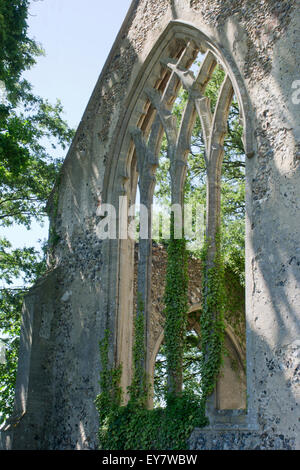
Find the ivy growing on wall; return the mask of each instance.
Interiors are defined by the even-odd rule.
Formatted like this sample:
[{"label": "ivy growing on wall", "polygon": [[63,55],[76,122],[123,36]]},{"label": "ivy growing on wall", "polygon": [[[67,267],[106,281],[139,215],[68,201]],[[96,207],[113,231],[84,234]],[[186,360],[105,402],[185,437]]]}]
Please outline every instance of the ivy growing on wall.
[{"label": "ivy growing on wall", "polygon": [[119,385],[121,374],[121,366],[114,368],[109,368],[108,354],[110,335],[108,330],[106,330],[102,341],[100,344],[100,357],[102,369],[100,375],[100,383],[101,393],[96,397],[95,404],[99,414],[100,419],[99,436],[99,441],[105,444],[111,423],[113,422],[118,413],[121,404],[122,396],[122,391]]},{"label": "ivy growing on wall", "polygon": [[140,295],[138,292],[137,299],[137,314],[135,318],[134,327],[133,361],[133,375],[132,382],[128,389],[131,403],[135,406],[146,407],[149,389],[144,365],[145,365],[146,350],[145,345],[145,326],[144,305]]},{"label": "ivy growing on wall", "polygon": [[224,265],[221,253],[221,241],[218,233],[215,238],[216,250],[213,262],[208,264],[208,253],[209,241],[206,241],[202,253],[202,270],[203,274],[202,291],[202,311],[199,319],[201,331],[201,348],[202,352],[201,385],[203,396],[203,407],[207,398],[213,392],[221,368],[224,349],[224,336],[225,332],[224,315],[226,294],[224,286]]},{"label": "ivy growing on wall", "polygon": [[209,423],[205,412],[206,400],[213,390],[221,367],[224,335],[223,310],[224,291],[222,262],[219,238],[217,244],[217,253],[212,267],[207,268],[207,244],[203,252],[203,309],[200,317],[202,354],[201,381],[202,394],[195,393],[189,389],[182,389],[182,364],[187,326],[187,313],[188,309],[187,294],[188,285],[186,248],[184,239],[175,239],[173,235],[174,220],[171,216],[171,237],[168,244],[168,261],[165,296],[165,341],[169,381],[165,399],[166,408],[147,409],[149,388],[143,366],[145,355],[145,335],[143,307],[138,295],[138,314],[135,320],[135,337],[133,349],[133,378],[131,386],[128,388],[129,400],[127,405],[121,406],[121,392],[118,384],[121,372],[120,368],[108,369],[108,354],[109,336],[107,332],[100,347],[102,368],[100,381],[101,393],[96,400],[96,405],[100,415],[100,428],[99,435],[100,449],[115,450],[180,450],[188,448],[188,439],[195,427],[203,427]]},{"label": "ivy growing on wall", "polygon": [[165,306],[164,312],[166,320],[165,321],[164,335],[166,348],[166,353],[168,376],[168,394],[177,394],[181,392],[182,386],[182,369],[184,346],[187,328],[188,306],[188,282],[187,259],[186,245],[185,238],[174,238],[174,212],[171,213],[170,238],[168,245],[168,259],[166,277],[166,284],[164,300]]},{"label": "ivy growing on wall", "polygon": [[49,258],[50,264],[53,260],[53,252],[55,247],[58,243],[60,239],[60,238],[59,234],[58,234],[55,226],[57,221],[58,214],[59,196],[59,189],[61,182],[62,175],[59,173],[56,180],[56,185],[52,200],[51,214],[49,214],[51,217],[51,222],[49,230],[49,242],[48,240],[49,248]]}]

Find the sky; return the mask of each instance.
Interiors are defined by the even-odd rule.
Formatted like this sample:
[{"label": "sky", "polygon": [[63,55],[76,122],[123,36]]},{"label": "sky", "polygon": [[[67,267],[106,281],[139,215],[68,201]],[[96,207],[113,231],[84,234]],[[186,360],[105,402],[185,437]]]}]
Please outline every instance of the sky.
[{"label": "sky", "polygon": [[[38,58],[37,64],[24,75],[33,86],[34,93],[48,99],[51,103],[55,103],[57,98],[61,100],[65,112],[64,117],[70,126],[76,128],[80,121],[92,92],[131,3],[131,0],[31,0],[30,15],[28,19],[29,31],[28,35],[40,43],[45,51],[45,56]],[[42,228],[35,222],[30,231],[17,226],[9,229],[1,230],[1,234],[7,237],[12,243],[14,247],[31,246],[38,246],[37,240],[47,238],[48,230],[47,220]]]},{"label": "sky", "polygon": [[78,125],[91,94],[130,5],[131,0],[36,0],[32,0],[29,21],[29,35],[41,43],[47,55],[38,59],[38,64],[25,75],[34,86],[35,92],[52,101],[60,97],[66,112],[66,118],[71,126]]}]

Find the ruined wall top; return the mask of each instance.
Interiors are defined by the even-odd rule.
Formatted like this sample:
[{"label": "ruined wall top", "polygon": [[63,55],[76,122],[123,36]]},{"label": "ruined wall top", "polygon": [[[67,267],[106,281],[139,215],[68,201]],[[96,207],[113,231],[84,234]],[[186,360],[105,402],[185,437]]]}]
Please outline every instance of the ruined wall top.
[{"label": "ruined wall top", "polygon": [[[60,191],[64,207],[72,207],[73,221],[68,224],[72,226],[77,219],[82,221],[79,213],[65,190],[69,186],[76,187],[78,193],[75,204],[81,208],[89,217],[93,217],[98,202],[105,192],[105,169],[115,157],[116,129],[120,128],[126,112],[131,105],[131,92],[138,82],[145,63],[150,61],[153,49],[158,46],[165,31],[175,22],[196,27],[212,41],[244,85],[246,97],[255,109],[256,103],[260,108],[259,112],[265,112],[264,120],[271,118],[281,107],[282,117],[288,126],[293,117],[287,109],[292,84],[295,79],[287,69],[295,59],[293,55],[297,48],[296,35],[286,35],[287,30],[296,27],[299,14],[298,0],[275,2],[271,0],[255,1],[251,2],[242,0],[227,1],[209,0],[162,0],[158,2],[150,0],[136,0],[132,3],[96,85],[62,169],[62,173],[67,178],[61,186],[65,188]],[[284,86],[281,95],[271,99],[278,81]],[[263,91],[270,91],[268,98],[262,96]],[[91,155],[100,155],[96,162]],[[83,181],[87,178],[89,183],[83,187]],[[53,206],[53,195],[48,206]],[[249,112],[247,118],[251,118],[253,113]],[[300,128],[294,130],[300,135]],[[258,118],[258,113],[254,110],[254,115]],[[271,132],[268,127],[264,132]]]},{"label": "ruined wall top", "polygon": [[[148,116],[152,126],[145,88],[150,88],[167,76],[162,59],[177,58],[191,40],[199,51],[203,43],[226,70],[239,101],[245,125],[246,182],[246,272],[247,376],[248,410],[246,431],[240,435],[243,442],[236,445],[247,448],[267,440],[269,446],[283,435],[287,439],[279,445],[299,448],[299,423],[296,411],[299,401],[299,379],[300,231],[299,227],[300,175],[299,66],[300,0],[134,0],[131,5],[87,106],[49,202],[51,221],[50,233],[51,261],[48,273],[30,292],[26,299],[19,378],[17,384],[17,410],[22,419],[12,426],[15,441],[12,447],[65,449],[76,448],[97,448],[98,418],[95,413],[94,401],[99,389],[99,342],[108,327],[114,336],[109,348],[109,362],[113,365],[118,357],[125,359],[124,375],[130,376],[134,273],[134,245],[117,239],[101,240],[97,237],[98,209],[103,203],[110,202],[117,205],[119,196],[130,194],[132,200],[138,180],[131,128],[139,125]],[[202,434],[196,444],[203,449]],[[256,433],[251,437],[247,430]]]}]

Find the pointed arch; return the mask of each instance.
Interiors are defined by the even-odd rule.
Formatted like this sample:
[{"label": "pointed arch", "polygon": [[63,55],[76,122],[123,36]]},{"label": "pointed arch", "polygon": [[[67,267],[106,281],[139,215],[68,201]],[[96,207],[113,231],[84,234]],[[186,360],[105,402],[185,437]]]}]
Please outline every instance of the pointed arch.
[{"label": "pointed arch", "polygon": [[[216,386],[216,390],[213,399],[214,402],[213,407],[217,410],[233,410],[237,409],[246,410],[246,381],[245,358],[245,354],[238,338],[229,324],[225,322],[225,344],[228,351]],[[164,340],[164,330],[162,329],[153,349],[150,360],[149,369],[149,382],[151,387],[152,393],[149,399],[149,408],[153,407],[154,378],[155,370],[155,362],[161,346]],[[202,303],[197,303],[190,306],[189,311],[189,330],[194,330],[200,338],[201,336],[201,331],[199,323],[191,318],[191,314],[202,310]]]},{"label": "pointed arch", "polygon": [[[103,200],[119,208],[119,196],[127,196],[128,207],[135,199],[138,178],[143,188],[146,206],[150,205],[155,183],[155,168],[157,164],[157,158],[164,132],[168,140],[168,150],[171,162],[171,174],[173,202],[181,202],[189,138],[197,115],[200,116],[207,153],[211,158],[212,180],[219,177],[222,158],[222,140],[225,134],[225,125],[233,93],[237,98],[243,122],[245,154],[250,158],[253,153],[253,146],[249,107],[246,90],[238,69],[230,58],[202,32],[193,25],[180,21],[174,20],[167,25],[143,64],[127,97],[124,109],[119,121],[118,130],[111,153],[108,157],[104,181]],[[103,263],[104,275],[107,283],[102,302],[115,335],[115,359],[117,363],[123,362],[122,388],[125,392],[131,380],[131,359],[134,303],[133,299],[134,243],[128,240],[108,240],[103,243],[104,255],[108,263]],[[227,75],[224,81],[214,115],[210,112],[208,100],[204,95],[205,88],[217,63],[221,63]],[[151,253],[149,241],[145,240],[140,257],[143,261],[144,280],[140,283],[145,307],[146,326],[151,306],[149,278],[151,274]],[[181,85],[188,90],[189,98],[183,116],[181,126],[178,131],[171,110]],[[206,55],[197,77],[193,77],[189,70],[199,51]],[[214,232],[217,221],[212,221],[210,226]],[[150,358],[146,357],[145,362],[148,371]],[[219,197],[217,193],[212,193],[214,198]]]}]

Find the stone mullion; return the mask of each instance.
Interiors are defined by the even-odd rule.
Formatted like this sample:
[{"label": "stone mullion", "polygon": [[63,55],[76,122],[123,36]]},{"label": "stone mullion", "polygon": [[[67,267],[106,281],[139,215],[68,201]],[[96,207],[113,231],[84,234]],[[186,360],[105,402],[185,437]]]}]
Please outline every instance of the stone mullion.
[{"label": "stone mullion", "polygon": [[[202,71],[207,69],[212,71],[214,60],[211,55],[207,54],[204,66],[200,71],[196,80],[191,72],[182,68],[183,60],[183,56],[176,64],[170,61],[166,64],[172,71],[170,79],[165,91],[162,96],[155,90],[145,90],[148,96],[157,113],[158,118],[160,119],[168,141],[168,155],[170,162],[171,194],[171,199],[172,205],[177,204],[181,211],[181,237],[183,234],[183,228],[184,216],[183,212],[184,202],[184,184],[187,166],[186,162],[188,153],[190,149],[190,141],[196,113],[196,99],[202,98],[199,88],[199,83],[206,85],[205,78]],[[177,120],[175,116],[171,114],[168,104],[170,98],[174,87],[174,79],[175,75],[179,79],[183,86],[189,93],[189,97],[183,114],[179,131],[177,129]],[[176,371],[168,370],[168,376],[169,392],[181,393],[182,388],[182,363]]]},{"label": "stone mullion", "polygon": [[[205,278],[208,280],[209,270],[216,267],[216,257],[218,254],[219,245],[218,234],[221,224],[221,181],[222,165],[224,153],[223,143],[227,128],[227,122],[230,105],[232,101],[233,93],[232,85],[228,76],[226,76],[222,85],[216,106],[211,126],[207,152],[206,158],[207,170],[207,208],[206,237],[207,243],[206,266]],[[213,356],[212,344],[208,344],[203,352],[205,361],[209,361],[209,358]],[[212,320],[216,320],[220,312],[216,309],[211,312]],[[207,303],[207,296],[208,292],[205,292],[203,301]],[[206,289],[211,289],[210,285],[206,283]],[[214,401],[214,393],[210,399]],[[211,331],[212,336],[215,331]]]},{"label": "stone mullion", "polygon": [[207,97],[203,96],[203,97],[195,99],[195,104],[199,118],[200,118],[202,133],[203,138],[205,147],[205,159],[207,160],[208,149],[209,145],[209,138],[212,122],[212,116],[210,106],[210,99]]},{"label": "stone mullion", "polygon": [[[153,195],[155,186],[155,170],[158,164],[157,158],[145,141],[140,129],[135,129],[132,135],[135,145],[137,160],[137,167],[139,175],[140,204],[146,208],[146,217],[143,213],[141,208],[140,220],[143,216],[146,223],[147,230],[140,226],[140,231],[138,253],[137,282],[137,317],[144,315],[144,344],[145,354],[141,364],[136,365],[142,370],[146,372],[148,360],[148,339],[149,323],[151,304],[151,279],[152,257],[152,211],[151,211]],[[149,139],[153,144],[159,138],[160,128],[156,125]]]},{"label": "stone mullion", "polygon": [[139,181],[140,194],[145,194],[140,200],[140,204],[146,207],[147,213],[145,222],[147,223],[147,231],[145,239],[140,235],[139,239],[138,256],[137,281],[137,316],[144,315],[145,337],[145,361],[143,365],[143,369],[146,370],[147,366],[148,338],[150,312],[151,310],[151,279],[152,257],[152,244],[151,229],[152,225],[151,210],[152,199],[155,182],[155,177],[148,177],[144,178],[142,177]]},{"label": "stone mullion", "polygon": [[[220,227],[221,198],[221,166],[213,166],[210,160],[207,171],[207,198],[206,221],[206,239],[208,244],[207,247],[207,268],[212,267],[214,264],[215,257],[217,250],[216,240],[216,236]],[[224,152],[221,150],[222,154]]]},{"label": "stone mullion", "polygon": [[[195,118],[196,111],[194,103],[194,95],[192,89],[189,89],[189,98],[187,102],[183,113],[180,127],[173,155],[171,155],[170,175],[171,179],[171,199],[172,205],[179,205],[181,216],[180,235],[184,237],[184,184],[186,176],[187,162],[187,156],[190,149],[190,141]],[[183,356],[181,359],[181,364],[178,364],[178,368],[175,374],[173,370],[168,371],[168,380],[169,392],[175,392],[176,394],[180,394],[182,390],[183,377],[182,372],[182,366]],[[184,341],[185,331],[186,326],[184,321],[182,325],[182,341]],[[177,236],[179,231],[174,224],[174,230]]]},{"label": "stone mullion", "polygon": [[161,95],[157,91],[153,89],[146,89],[145,91],[149,98],[152,104],[156,110],[159,117],[162,125],[165,131],[168,143],[168,152],[171,156],[174,152],[176,147],[177,133],[177,121],[176,116],[173,115],[165,104],[161,99]]},{"label": "stone mullion", "polygon": [[[174,226],[170,228],[174,230],[174,232],[171,237],[183,237],[183,232],[184,212],[183,214],[184,193],[183,189],[186,172],[186,163],[182,157],[178,153],[178,142],[173,148],[173,153],[169,155],[171,161],[170,164],[171,192],[171,203],[173,207],[176,205],[181,209],[179,215],[176,208],[175,210],[174,215]],[[178,360],[176,369],[168,367],[168,392],[178,395],[181,393],[183,381],[183,357],[181,353],[181,358]],[[179,331],[177,340],[181,339],[184,342],[184,324],[182,324],[180,332]],[[180,216],[179,227],[176,225],[178,221],[178,215]]]},{"label": "stone mullion", "polygon": [[[185,155],[186,151],[185,145],[183,145],[186,136],[182,134],[181,139],[176,140],[178,141],[174,145],[174,150],[170,156],[170,166],[171,192],[171,203],[172,205],[176,204],[180,205],[181,209],[183,208],[184,198],[184,184],[186,173],[186,169],[187,167]],[[183,210],[182,215],[183,217]]]},{"label": "stone mullion", "polygon": [[[170,236],[183,236],[183,232],[184,214],[183,210],[184,204],[184,193],[183,189],[186,172],[186,163],[183,158],[175,158],[179,157],[178,152],[178,147],[175,146],[171,161],[170,169],[171,185],[171,200],[172,206],[177,205],[180,207],[180,222],[179,227],[176,227],[176,221],[178,221],[178,216],[177,209],[174,213],[174,224],[173,229],[175,233]],[[169,393],[180,394],[182,390],[183,378],[183,356],[177,365],[176,370],[168,369],[168,389]],[[184,339],[184,325],[183,323],[180,335],[182,335],[182,342]]]},{"label": "stone mullion", "polygon": [[146,89],[145,91],[156,110],[161,121],[163,127],[165,131],[168,142],[168,155],[172,158],[176,151],[177,131],[177,120],[175,116],[173,116],[170,110],[172,106],[172,100],[175,96],[175,91],[179,81],[185,86],[182,81],[187,73],[190,77],[190,71],[184,71],[182,76],[179,76],[178,71],[183,68],[185,64],[191,57],[194,54],[195,46],[192,41],[189,41],[186,47],[177,61],[173,59],[168,59],[162,60],[162,63],[172,71],[166,87],[162,95],[160,95],[155,89]]},{"label": "stone mullion", "polygon": [[227,122],[230,105],[233,97],[233,90],[231,82],[227,75],[223,82],[215,110],[211,127],[207,155],[207,213],[206,238],[208,243],[207,260],[208,267],[213,266],[215,257],[217,250],[216,237],[220,228],[221,218],[221,175],[224,152],[223,142],[227,129]]},{"label": "stone mullion", "polygon": [[206,53],[204,58],[201,64],[195,83],[200,92],[203,94],[217,64],[217,61],[215,56],[209,49]]},{"label": "stone mullion", "polygon": [[[178,78],[175,73],[171,71],[170,77],[165,89],[160,98],[160,100],[162,103],[171,104],[174,98],[175,91],[178,85]],[[162,63],[166,65],[164,62]]]},{"label": "stone mullion", "polygon": [[[172,205],[178,205],[180,209],[180,236],[183,237],[184,213],[183,209],[184,205],[184,183],[186,175],[186,170],[187,166],[186,162],[188,153],[190,148],[190,138],[195,115],[195,108],[193,100],[189,99],[186,105],[182,118],[179,131],[177,131],[177,122],[176,118],[163,115],[162,110],[159,111],[162,116],[162,123],[165,128],[168,141],[168,155],[170,162],[171,196],[171,201]],[[169,393],[181,394],[183,379],[182,370],[182,365],[183,357],[181,357],[181,363],[177,364],[176,371],[168,369],[168,385]],[[182,66],[182,60],[181,62],[174,65],[169,62],[167,65],[180,80],[183,86],[190,91],[193,84],[193,79],[191,74],[186,71],[182,71],[177,67]],[[182,325],[183,329],[181,332],[183,341],[184,335],[184,325]],[[178,237],[178,230],[174,225],[174,230]],[[176,215],[174,218],[176,224]]]},{"label": "stone mullion", "polygon": [[[224,151],[223,145],[229,109],[232,99],[233,91],[230,79],[226,76],[222,86],[213,117],[210,108],[210,100],[203,94],[215,67],[216,62],[212,53],[208,52],[199,71],[197,78],[193,79],[190,72],[178,68],[176,64],[168,63],[168,67],[176,74],[189,94],[189,98],[182,118],[181,125],[175,144],[174,130],[169,126],[171,121],[161,104],[156,103],[159,115],[162,116],[162,122],[166,129],[168,140],[171,145],[169,150],[172,200],[172,204],[179,204],[182,211],[182,221],[183,223],[184,182],[186,170],[186,155],[190,140],[196,110],[200,118],[205,146],[205,154],[207,169],[207,223],[206,234],[208,242],[207,260],[207,269],[214,266],[217,252],[217,235],[220,228],[221,198],[221,174]],[[179,392],[182,386],[182,374],[178,373],[173,376],[169,370],[169,387],[175,387],[175,392]],[[218,316],[218,312],[214,312],[214,316]]]},{"label": "stone mullion", "polygon": [[210,99],[204,95],[205,89],[211,77],[216,65],[216,60],[214,55],[208,50],[202,63],[193,87],[199,94],[194,94],[195,105],[198,115],[200,119],[204,143],[205,145],[205,157],[206,159],[209,152],[209,141],[213,119],[210,107]]},{"label": "stone mullion", "polygon": [[[186,154],[190,147],[190,141],[193,127],[195,120],[195,109],[198,112],[201,122],[206,149],[208,152],[209,138],[212,121],[212,117],[210,109],[210,101],[207,97],[203,96],[206,86],[212,74],[216,64],[216,59],[212,53],[208,51],[205,56],[198,73],[196,80],[190,71],[179,68],[178,64],[167,63],[167,65],[178,77],[181,81],[184,87],[189,93],[189,98],[183,116],[177,142],[177,148],[175,152],[176,155],[175,160],[182,159],[186,161]],[[174,190],[178,193],[178,182],[182,183],[177,176],[174,183]],[[180,203],[184,197],[178,195],[173,199]],[[173,172],[175,174],[179,172],[174,169]]]},{"label": "stone mullion", "polygon": [[[181,124],[178,132],[176,140],[171,147],[171,151],[169,151],[170,165],[171,191],[171,201],[172,205],[178,205],[180,209],[180,233],[175,224],[174,226],[175,235],[180,237],[184,236],[184,232],[183,228],[184,224],[184,183],[186,175],[187,164],[186,163],[187,157],[190,147],[190,139],[195,116],[195,108],[193,99],[189,98],[182,116]],[[182,372],[182,367],[183,355],[177,365],[176,371],[168,369],[168,387],[170,393],[180,394],[182,390],[183,377]],[[182,341],[184,341],[185,331],[185,322],[183,322],[181,334],[182,336]],[[176,225],[176,215],[174,218]],[[181,268],[185,268],[183,264]]]},{"label": "stone mullion", "polygon": [[[168,142],[168,157],[170,161],[171,195],[171,203],[178,205],[181,211],[180,215],[181,223],[180,230],[181,228],[180,236],[183,235],[183,226],[184,216],[183,212],[184,196],[184,184],[186,173],[186,162],[187,156],[190,146],[190,137],[195,116],[195,108],[193,100],[189,99],[184,111],[179,131],[177,129],[177,118],[171,114],[166,103],[167,91],[162,98],[155,92],[151,91],[147,93],[155,108],[165,131]],[[182,387],[182,360],[181,367],[179,363],[176,371],[168,370],[168,382],[169,392],[181,393]],[[173,64],[167,63],[169,68],[173,68],[171,77],[174,76],[181,80],[185,88],[193,86],[193,80],[190,73],[182,72],[182,76],[178,72],[178,64],[173,66]]]},{"label": "stone mullion", "polygon": [[[181,177],[182,171],[182,166],[180,160],[176,161],[177,147],[177,138],[178,134],[177,129],[177,121],[176,117],[172,115],[166,104],[163,102],[167,95],[167,91],[162,98],[155,90],[147,90],[146,92],[150,100],[157,111],[157,115],[165,132],[168,143],[168,157],[170,161],[171,190],[172,196],[172,202],[178,202],[177,200],[178,196],[175,196],[174,187],[174,183]],[[176,371],[168,369],[168,388],[170,392],[180,393],[182,386],[182,363],[180,367],[176,367]],[[182,206],[182,201],[179,201],[181,208]],[[169,82],[170,85],[171,80]]]},{"label": "stone mullion", "polygon": [[186,175],[187,163],[187,156],[190,150],[190,142],[195,116],[195,106],[192,98],[190,97],[187,102],[184,110],[180,127],[178,134],[174,154],[170,157],[172,158],[170,167],[171,185],[171,198],[172,204],[179,204],[182,208],[182,217],[184,218],[183,210],[184,200],[184,184]]},{"label": "stone mullion", "polygon": [[[169,69],[171,70],[171,75],[168,83],[164,92],[162,96],[161,101],[167,104],[170,104],[170,99],[174,97],[175,85],[178,85],[178,78],[182,83],[182,78],[184,79],[184,73],[182,77],[179,78],[177,71],[181,70],[185,71],[185,66],[186,64],[191,58],[194,54],[195,50],[195,46],[190,40],[182,53],[179,59],[168,58],[161,60],[161,63]],[[190,72],[186,71],[189,75]]]}]

